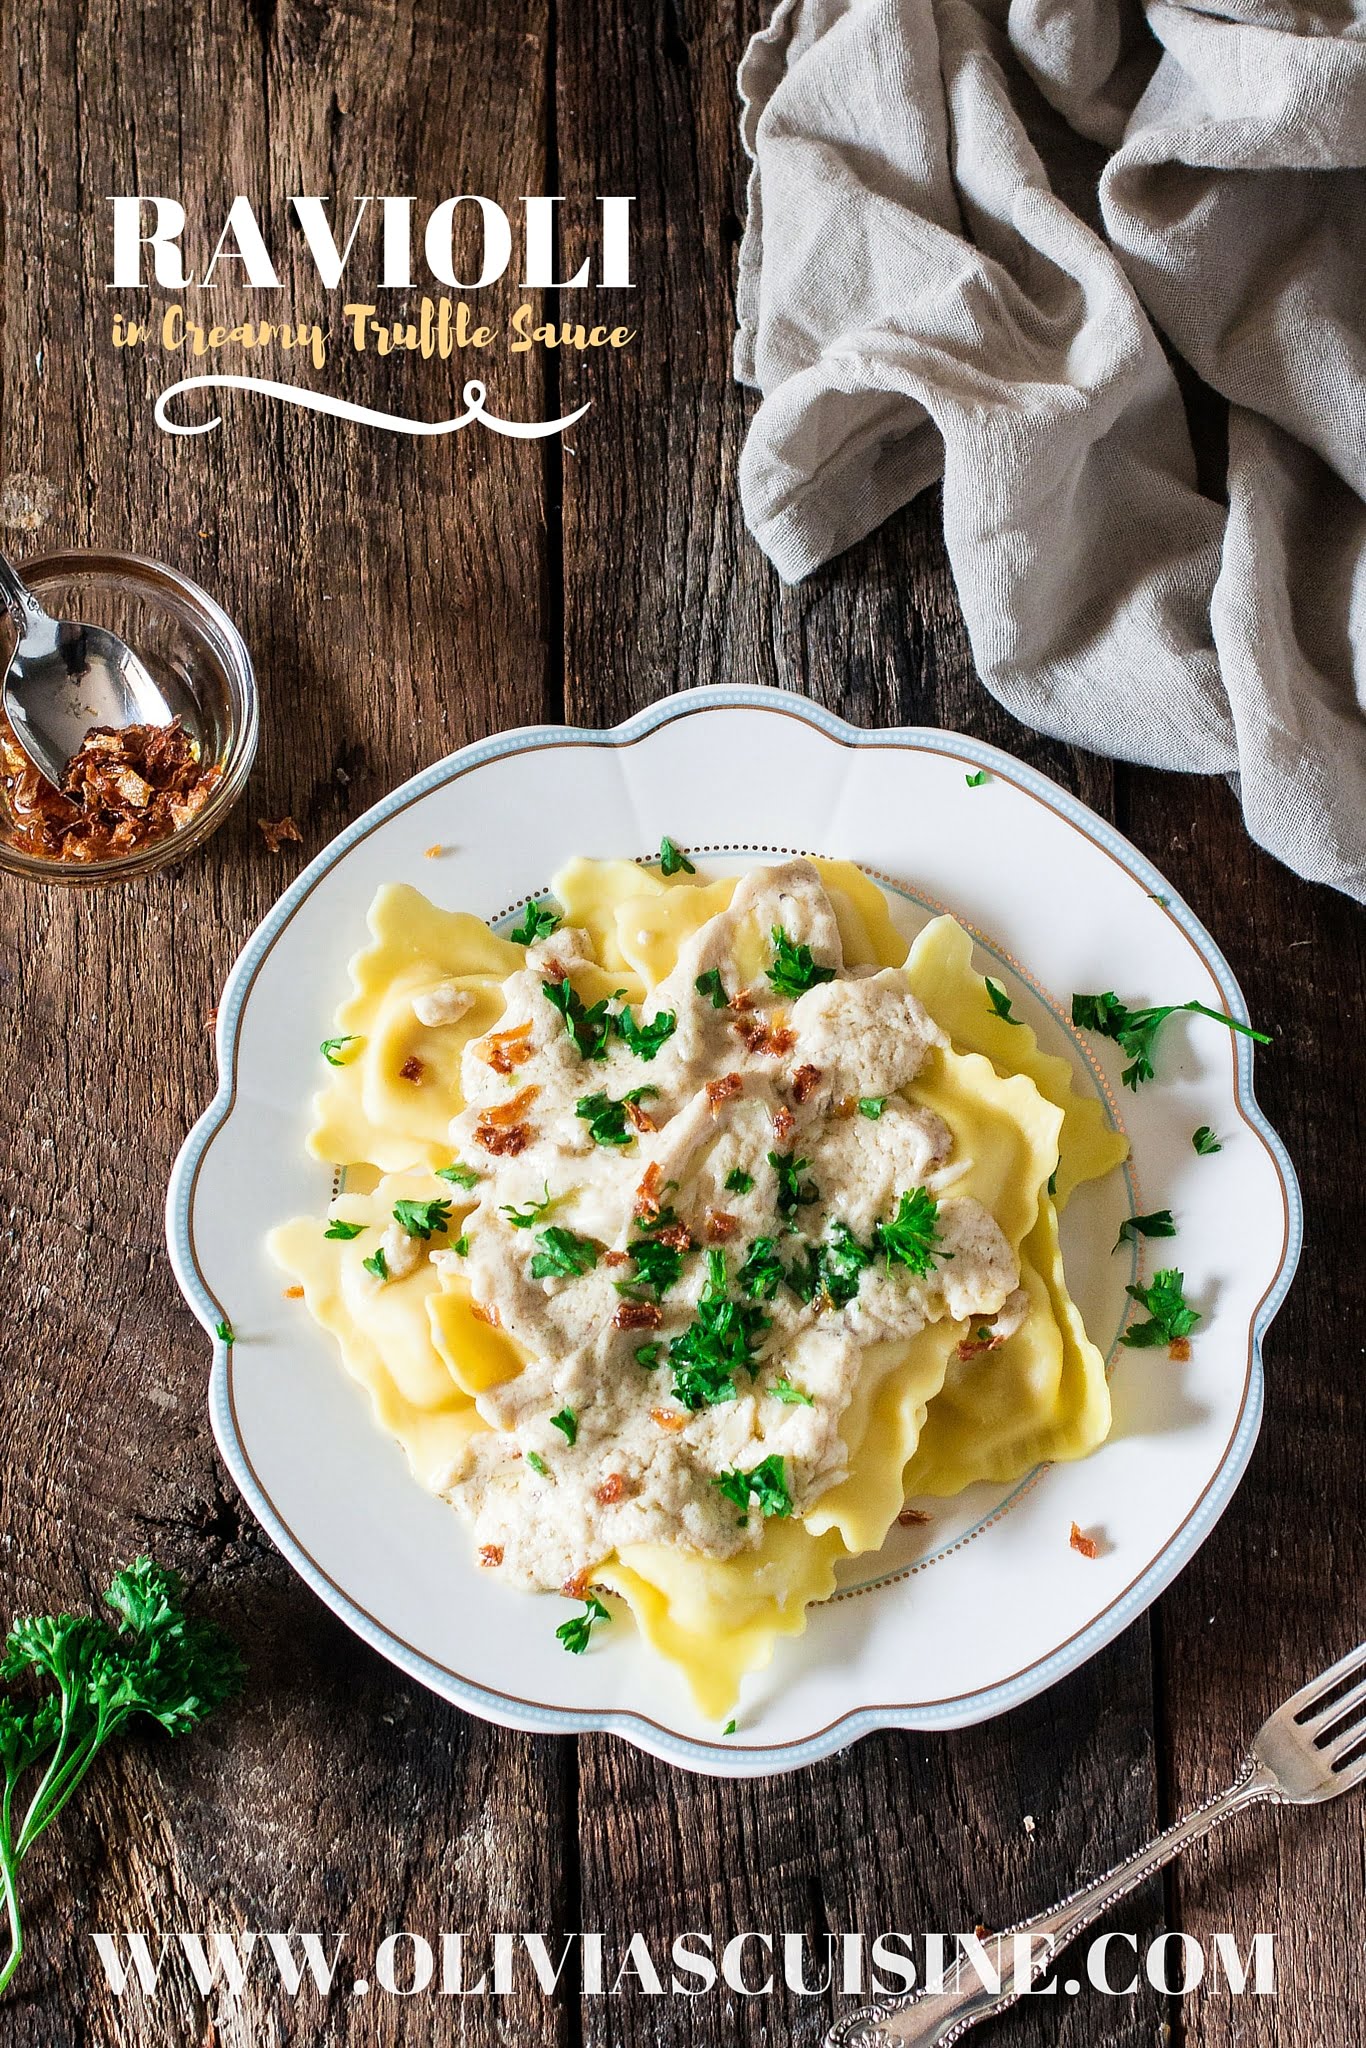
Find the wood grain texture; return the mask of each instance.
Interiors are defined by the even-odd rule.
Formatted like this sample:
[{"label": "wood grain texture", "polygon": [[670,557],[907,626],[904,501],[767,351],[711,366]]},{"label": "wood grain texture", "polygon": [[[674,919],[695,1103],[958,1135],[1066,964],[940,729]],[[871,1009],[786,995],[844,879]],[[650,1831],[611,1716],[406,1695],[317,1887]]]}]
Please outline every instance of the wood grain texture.
[{"label": "wood grain texture", "polygon": [[[261,1984],[240,2004],[201,1997],[180,1964],[161,1999],[111,2005],[80,1929],[282,1927],[345,1931],[350,1964],[393,1929],[600,1929],[614,1945],[639,1928],[661,1949],[680,1931],[804,1933],[816,1982],[827,1935],[998,1925],[1044,1905],[1212,1788],[1269,1705],[1363,1626],[1362,1194],[1359,1023],[1366,994],[1366,935],[1359,912],[1282,874],[1247,844],[1228,791],[1082,757],[1017,726],[977,684],[930,493],[801,589],[784,589],[742,530],[735,476],[751,400],[730,381],[731,284],[746,173],[734,133],[733,71],[761,0],[719,14],[695,0],[513,0],[495,9],[449,4],[59,0],[38,12],[3,0],[0,45],[16,99],[38,114],[0,138],[4,303],[0,544],[22,552],[93,538],[159,555],[200,578],[243,624],[262,674],[263,751],[245,804],[204,856],[135,890],[93,897],[2,888],[11,937],[0,959],[7,1097],[0,1501],[4,1605],[89,1601],[112,1566],[141,1546],[183,1567],[249,1652],[253,1691],[216,1741],[128,1744],[32,1866],[35,1947],[0,2030],[16,2047],[525,2042],[548,2048],[819,2042],[838,1995],[676,1998],[514,1995],[439,2009],[338,1992],[294,2006]],[[236,948],[302,859],[391,784],[470,736],[543,715],[606,724],[682,686],[738,680],[806,691],[858,724],[945,723],[1012,748],[1130,831],[1211,923],[1278,1046],[1258,1064],[1261,1093],[1305,1176],[1306,1266],[1268,1346],[1268,1426],[1245,1488],[1162,1606],[1059,1688],[991,1726],[950,1737],[877,1736],[803,1774],[736,1787],[686,1777],[606,1738],[557,1743],[492,1730],[429,1699],[356,1643],[290,1575],[222,1478],[203,1416],[204,1341],[174,1291],[160,1241],[160,1195],[178,1141],[213,1089],[206,1015]],[[594,407],[561,448],[466,436],[420,445],[233,398],[218,435],[171,442],[149,422],[164,363],[106,347],[102,196],[136,188],[196,195],[208,216],[245,190],[287,247],[280,197],[288,191],[636,195],[638,341],[620,354],[501,358],[490,401],[507,414]],[[1000,2043],[1132,2048],[1167,2038],[1231,2048],[1347,2048],[1366,2000],[1358,1931],[1366,1916],[1359,1804],[1309,1818],[1256,1819],[1129,1903],[1117,1924],[1136,1933],[1277,1930],[1282,1974],[1276,2000],[1055,1997],[1002,2021]],[[367,404],[454,412],[466,368],[338,357],[322,382]],[[254,820],[295,815],[307,844],[272,860]],[[148,1015],[169,1021],[152,1056],[127,1050]],[[292,250],[282,300],[318,297]]]},{"label": "wood grain texture", "polygon": [[[263,745],[248,797],[208,851],[183,868],[116,892],[81,895],[4,885],[3,1036],[25,1054],[6,1074],[5,1370],[0,1374],[5,1608],[90,1601],[113,1567],[142,1547],[187,1570],[205,1605],[236,1632],[252,1668],[249,1698],[215,1739],[134,1742],[100,1769],[85,1806],[35,1855],[28,1887],[33,1946],[0,2024],[7,2048],[207,2042],[238,2048],[302,2039],[392,2044],[407,2038],[402,2001],[355,2002],[349,1987],[293,2008],[264,1971],[243,2002],[201,1997],[182,1962],[157,2000],[110,2001],[87,1929],[344,1929],[358,1962],[393,1928],[559,1927],[564,1893],[558,1846],[573,1805],[573,1750],[481,1726],[412,1688],[333,1621],[276,1557],[225,1484],[205,1425],[206,1344],[175,1290],[162,1246],[161,1195],[175,1150],[214,1087],[207,1016],[238,946],[301,862],[392,783],[479,732],[547,711],[547,564],[540,454],[492,436],[413,444],[235,398],[215,436],[173,442],[152,426],[151,396],[181,371],[162,358],[109,349],[105,194],[138,190],[185,195],[210,224],[235,192],[248,193],[283,242],[288,192],[534,192],[544,179],[548,12],[543,5],[330,7],[275,5],[6,8],[3,62],[45,124],[9,123],[4,140],[4,460],[0,544],[22,554],[95,538],[157,556],[197,576],[242,624],[261,677]],[[458,412],[462,366],[338,359],[336,388],[372,404]],[[512,2027],[557,2044],[570,2022],[524,1991],[479,2021],[479,2040]],[[537,375],[516,357],[501,376],[499,410],[539,411]],[[255,822],[295,815],[305,843],[272,859]],[[304,318],[318,294],[291,253],[280,298]],[[240,291],[223,290],[220,318],[249,309]]]}]

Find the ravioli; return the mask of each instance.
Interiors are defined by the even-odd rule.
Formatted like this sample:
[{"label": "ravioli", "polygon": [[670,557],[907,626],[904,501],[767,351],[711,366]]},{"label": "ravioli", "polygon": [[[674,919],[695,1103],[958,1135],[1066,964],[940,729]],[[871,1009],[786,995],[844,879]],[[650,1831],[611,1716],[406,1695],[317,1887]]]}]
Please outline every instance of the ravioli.
[{"label": "ravioli", "polygon": [[1104,1367],[1066,1290],[1056,1213],[1077,1186],[1118,1164],[1125,1142],[1030,1031],[995,1018],[961,926],[936,918],[907,953],[881,890],[849,863],[791,861],[736,877],[669,876],[633,863],[574,860],[552,882],[559,924],[527,947],[393,885],[377,894],[309,1147],[349,1173],[329,1222],[303,1218],[274,1233],[272,1247],[424,1484],[470,1522],[482,1563],[527,1589],[605,1590],[631,1611],[643,1640],[681,1670],[704,1714],[728,1714],[743,1682],[833,1589],[839,1560],[879,1549],[909,1492],[945,1493],[1093,1449],[1110,1427]]}]

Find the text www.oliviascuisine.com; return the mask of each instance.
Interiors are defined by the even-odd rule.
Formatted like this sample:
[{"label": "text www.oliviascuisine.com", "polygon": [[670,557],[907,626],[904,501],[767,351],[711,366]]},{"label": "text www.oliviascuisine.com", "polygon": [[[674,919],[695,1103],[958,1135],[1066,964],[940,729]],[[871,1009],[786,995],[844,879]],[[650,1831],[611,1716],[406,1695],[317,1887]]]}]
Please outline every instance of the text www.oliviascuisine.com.
[{"label": "text www.oliviascuisine.com", "polygon": [[[938,1992],[960,1967],[993,1992],[1003,1975],[1023,1983],[1030,1976],[1031,1936],[1014,1935],[1008,1952],[983,1933],[910,1936],[900,1933],[828,1935],[817,1941],[803,1934],[745,1930],[723,1938],[697,1929],[662,1939],[635,1932],[618,1941],[590,1931],[553,1937],[539,1932],[439,1933],[430,1937],[404,1929],[387,1935],[362,1962],[349,1952],[346,1935],[280,1930],[95,1932],[93,1942],[113,1995],[152,1998],[189,1978],[201,1994],[240,1999],[257,1990],[297,1997],[327,1997],[339,1990],[357,1997],[505,1997],[535,1986],[548,1998],[560,1993],[590,1997],[827,1996],[887,1996],[921,1987]],[[1190,1934],[1167,1932],[1144,1946],[1130,1933],[1109,1932],[1072,1951],[1075,1974],[1045,1979],[1028,1995],[1054,1997],[1090,1990],[1108,1997],[1135,1996],[1144,1988],[1183,1997],[1206,1983],[1238,1995],[1268,1996],[1275,1991],[1274,1936],[1260,1931],[1240,1944],[1231,1933],[1216,1933],[1203,1945]]]}]

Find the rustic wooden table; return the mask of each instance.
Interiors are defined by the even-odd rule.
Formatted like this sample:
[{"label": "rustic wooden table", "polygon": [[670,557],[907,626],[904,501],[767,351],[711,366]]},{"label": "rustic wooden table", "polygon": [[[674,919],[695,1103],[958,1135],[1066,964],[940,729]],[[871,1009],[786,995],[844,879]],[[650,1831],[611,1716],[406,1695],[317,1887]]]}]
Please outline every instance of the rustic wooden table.
[{"label": "rustic wooden table", "polygon": [[[353,1955],[394,1929],[676,1930],[960,1928],[1037,1909],[1219,1783],[1267,1708],[1366,1627],[1362,1038],[1366,925],[1347,902],[1299,884],[1252,848],[1228,789],[1083,758],[1014,726],[975,681],[930,495],[800,591],[784,591],[741,527],[735,473],[749,402],[730,380],[731,282],[743,192],[732,75],[761,0],[714,12],[693,0],[635,9],[625,0],[358,0],[337,9],[314,0],[56,0],[0,16],[13,119],[5,127],[2,545],[20,553],[94,540],[163,557],[205,583],[243,625],[262,679],[263,746],[247,800],[205,853],[138,887],[95,895],[4,885],[5,1174],[2,1605],[89,1601],[112,1567],[142,1546],[183,1568],[250,1657],[250,1691],[213,1738],[133,1741],[105,1764],[29,1872],[32,1950],[0,2031],[14,2045],[444,2041],[537,2043],[818,2042],[830,1999],[513,1997],[438,2006],[336,1994],[293,2006],[261,1977],[240,2003],[200,1996],[176,1964],[159,1999],[110,2002],[89,1929],[345,1928]],[[953,1737],[877,1736],[802,1774],[737,1787],[685,1777],[610,1739],[539,1740],[479,1724],[422,1693],[354,1640],[284,1567],[225,1482],[205,1420],[206,1343],[175,1290],[162,1242],[161,1199],[172,1155],[215,1084],[207,1015],[238,945],[305,857],[401,777],[468,739],[528,719],[607,723],[683,685],[740,679],[804,690],[858,723],[947,723],[1012,748],[1112,818],[1163,866],[1217,935],[1276,1046],[1258,1060],[1261,1096],[1300,1168],[1309,1220],[1304,1264],[1268,1345],[1269,1410],[1249,1476],[1214,1535],[1159,1606],[1073,1679],[1000,1721]],[[234,402],[226,430],[191,443],[164,438],[149,417],[165,362],[108,346],[108,193],[185,194],[209,221],[244,192],[280,227],[289,192],[638,195],[638,343],[615,357],[506,357],[496,387],[506,413],[594,409],[562,446],[463,436],[421,446],[304,414]],[[1059,1997],[1008,2017],[999,2042],[1349,2044],[1365,2013],[1363,1807],[1354,1801],[1306,1818],[1257,1817],[1130,1902],[1124,1927],[1278,1934],[1276,1998]],[[342,363],[332,388],[430,416],[457,410],[462,364]],[[255,820],[294,815],[305,844],[270,855]]]}]

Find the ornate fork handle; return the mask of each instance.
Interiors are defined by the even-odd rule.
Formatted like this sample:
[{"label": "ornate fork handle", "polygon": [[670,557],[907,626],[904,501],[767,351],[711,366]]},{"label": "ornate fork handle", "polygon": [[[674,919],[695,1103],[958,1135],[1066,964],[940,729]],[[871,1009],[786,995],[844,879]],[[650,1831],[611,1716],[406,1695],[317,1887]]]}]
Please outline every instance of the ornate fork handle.
[{"label": "ornate fork handle", "polygon": [[982,1939],[985,1957],[1000,1980],[1000,1990],[989,1990],[964,1956],[946,1973],[942,1990],[918,1989],[854,2010],[835,2023],[827,2035],[826,2048],[947,2048],[978,2022],[1010,2007],[1047,1973],[1064,1947],[1149,1877],[1239,1809],[1280,1796],[1276,1781],[1266,1768],[1249,1755],[1232,1785],[1175,1823],[1150,1844],[1040,1917]]}]

